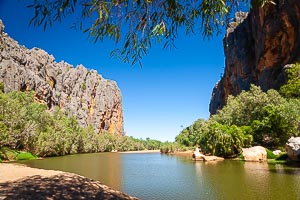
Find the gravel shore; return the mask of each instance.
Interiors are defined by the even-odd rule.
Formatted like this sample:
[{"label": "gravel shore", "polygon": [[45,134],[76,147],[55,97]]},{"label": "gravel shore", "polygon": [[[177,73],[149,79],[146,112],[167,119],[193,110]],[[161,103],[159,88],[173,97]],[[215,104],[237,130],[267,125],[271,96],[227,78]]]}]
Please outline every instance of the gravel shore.
[{"label": "gravel shore", "polygon": [[137,198],[129,196],[100,183],[99,181],[95,181],[76,174],[59,171],[38,169],[16,164],[0,163],[0,200],[21,199],[19,200],[40,199],[100,199],[107,200],[105,199],[128,200],[136,200]]}]

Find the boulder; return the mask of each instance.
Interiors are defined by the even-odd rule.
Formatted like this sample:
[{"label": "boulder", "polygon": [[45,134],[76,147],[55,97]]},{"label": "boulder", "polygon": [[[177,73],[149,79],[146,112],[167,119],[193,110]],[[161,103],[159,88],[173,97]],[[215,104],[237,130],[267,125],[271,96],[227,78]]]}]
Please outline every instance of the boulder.
[{"label": "boulder", "polygon": [[274,155],[278,155],[283,151],[279,150],[274,150],[273,153]]},{"label": "boulder", "polygon": [[242,151],[243,151],[242,153],[245,161],[252,161],[259,162],[266,161],[267,159],[267,153],[264,147],[260,146],[256,146],[248,148],[243,148]]},{"label": "boulder", "polygon": [[288,155],[289,158],[294,161],[300,161],[300,137],[291,137],[286,144],[286,151]]},{"label": "boulder", "polygon": [[193,154],[193,160],[198,161],[219,161],[224,160],[224,158],[215,156],[209,156],[202,154],[198,148],[197,147]]}]

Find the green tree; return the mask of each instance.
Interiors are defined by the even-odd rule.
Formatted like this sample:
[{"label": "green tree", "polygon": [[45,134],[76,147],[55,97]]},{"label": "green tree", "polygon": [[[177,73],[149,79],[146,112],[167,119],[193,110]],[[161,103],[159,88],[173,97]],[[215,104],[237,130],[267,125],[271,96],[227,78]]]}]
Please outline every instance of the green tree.
[{"label": "green tree", "polygon": [[[81,15],[77,25],[83,32],[88,32],[95,42],[109,38],[117,43],[121,42],[121,47],[112,52],[113,55],[119,56],[122,61],[134,63],[141,60],[153,43],[164,41],[164,47],[172,47],[179,33],[179,29],[183,28],[186,34],[196,33],[197,35],[199,30],[204,37],[210,36],[214,33],[218,34],[221,30],[227,24],[232,13],[248,4],[251,0],[203,0],[199,1],[191,0],[178,1],[174,0],[114,0],[110,1],[96,0],[84,0],[80,1],[74,0],[52,0],[44,1],[34,0],[28,7],[34,10],[35,14],[29,23],[45,27],[50,26],[56,21],[60,21],[69,15]],[[274,3],[270,0],[252,0],[251,7],[263,6],[268,3]]]},{"label": "green tree", "polygon": [[207,129],[207,125],[206,121],[202,119],[198,119],[198,120],[188,127],[182,130],[180,134],[177,137],[176,135],[175,141],[185,146],[191,147],[196,146],[198,145],[198,141],[200,138],[201,133],[205,131],[204,129]]},{"label": "green tree", "polygon": [[298,63],[296,63],[286,70],[288,80],[286,84],[281,87],[279,92],[284,96],[288,98],[299,98],[300,96],[300,64]]},{"label": "green tree", "polygon": [[265,114],[263,108],[268,105],[281,105],[287,101],[275,90],[270,90],[264,93],[258,86],[252,85],[251,86],[249,91],[242,91],[237,97],[231,96],[227,99],[227,103],[222,110],[219,110],[217,114],[212,116],[212,119],[222,124],[230,125],[245,126],[250,126],[253,120],[262,120]]},{"label": "green tree", "polygon": [[252,141],[252,137],[246,127],[238,127],[234,125],[230,126],[221,124],[212,120],[208,120],[207,125],[208,129],[202,133],[200,139],[198,143],[204,153],[210,153],[213,155],[228,157],[238,155],[243,147],[247,147],[251,145]]}]

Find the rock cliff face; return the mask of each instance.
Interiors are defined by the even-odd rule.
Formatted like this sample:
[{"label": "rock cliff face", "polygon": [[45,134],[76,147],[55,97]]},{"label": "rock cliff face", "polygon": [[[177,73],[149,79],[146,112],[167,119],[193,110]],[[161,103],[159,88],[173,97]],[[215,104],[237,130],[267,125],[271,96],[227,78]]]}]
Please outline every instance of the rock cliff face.
[{"label": "rock cliff face", "polygon": [[23,91],[30,90],[35,90],[35,101],[47,104],[50,111],[54,106],[58,106],[69,114],[75,117],[82,126],[92,125],[97,132],[109,131],[108,132],[120,135],[124,134],[123,125],[123,121],[122,100],[120,91],[117,85],[114,81],[106,80],[94,70],[88,71],[84,66],[80,65],[75,68],[66,62],[55,62],[54,57],[43,50],[38,48],[28,49],[20,45],[14,40],[4,33],[4,26],[0,19],[0,81],[5,84],[5,92],[9,92],[15,90],[19,90]]},{"label": "rock cliff face", "polygon": [[226,59],[225,64],[225,71],[222,79],[218,82],[213,90],[210,106],[210,113],[215,114],[217,110],[221,108],[225,105],[228,95],[237,95],[243,90],[248,90],[251,84],[259,85],[263,91],[270,89],[278,89],[285,83],[284,66],[290,64],[300,61],[300,5],[298,0],[276,0],[276,5],[270,4],[262,8],[256,8],[251,10],[249,14],[240,12],[236,14],[235,21],[229,24],[223,42]]}]

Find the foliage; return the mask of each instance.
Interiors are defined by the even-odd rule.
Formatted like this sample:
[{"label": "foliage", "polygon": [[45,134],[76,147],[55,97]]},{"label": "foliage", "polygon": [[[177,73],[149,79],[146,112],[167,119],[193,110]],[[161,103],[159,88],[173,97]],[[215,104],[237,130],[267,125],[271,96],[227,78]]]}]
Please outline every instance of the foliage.
[{"label": "foliage", "polygon": [[203,153],[210,153],[214,155],[223,156],[227,157],[239,154],[242,148],[250,145],[252,141],[252,137],[249,133],[249,127],[238,127],[234,125],[229,126],[227,125],[223,125],[215,121],[211,120],[206,121],[202,120],[197,120],[193,125],[183,130],[176,138],[176,142],[177,142],[183,145],[190,146],[200,146]]},{"label": "foliage", "polygon": [[291,66],[293,67],[287,69],[287,76],[288,80],[286,84],[281,87],[279,92],[284,96],[288,98],[299,98],[300,96],[300,64],[298,63],[295,64]]},{"label": "foliage", "polygon": [[275,160],[287,160],[288,158],[288,154],[285,152],[283,152],[281,153],[277,156]]},{"label": "foliage", "polygon": [[0,82],[0,92],[4,92],[4,83]]},{"label": "foliage", "polygon": [[288,156],[286,152],[283,152],[278,155],[274,155],[273,152],[267,149],[266,148],[267,153],[268,163],[271,164],[283,164],[287,162],[288,158]]},{"label": "foliage", "polygon": [[198,120],[193,123],[193,124],[186,128],[182,130],[180,134],[176,136],[175,141],[185,146],[187,146],[191,147],[196,146],[198,141],[199,141],[201,132],[204,132],[208,127],[206,126],[207,124],[205,120],[201,119]]},{"label": "foliage", "polygon": [[[45,30],[47,26],[52,26],[53,22],[63,20],[66,16],[73,15],[81,15],[79,22],[74,25],[84,32],[88,32],[95,42],[102,41],[107,38],[111,39],[116,43],[122,42],[122,46],[111,53],[117,55],[122,61],[131,63],[140,62],[142,57],[147,54],[153,43],[164,41],[164,47],[172,47],[177,36],[178,38],[179,28],[183,28],[186,34],[190,34],[200,30],[204,37],[210,36],[215,32],[217,35],[221,30],[229,21],[230,15],[246,5],[250,0],[224,0],[218,1],[204,0],[200,1],[190,0],[181,1],[169,0],[159,0],[155,1],[151,0],[130,0],[118,1],[120,0],[109,1],[97,0],[99,1],[89,0],[80,1],[74,0],[59,0],[41,1],[35,0],[28,8],[33,9],[35,14],[29,23],[39,26],[43,26]],[[268,3],[274,3],[270,0],[252,0],[252,7],[263,6]]]},{"label": "foliage", "polygon": [[203,132],[200,138],[199,144],[201,148],[204,153],[211,153],[214,155],[227,157],[234,156],[238,155],[243,147],[247,147],[251,145],[252,140],[252,136],[247,132],[247,127],[238,127],[234,125],[230,126],[221,124],[213,121],[209,121],[209,127],[208,132]]},{"label": "foliage", "polygon": [[84,128],[79,125],[75,118],[66,116],[63,111],[58,108],[53,108],[50,114],[47,110],[47,108],[44,104],[34,103],[33,92],[19,92],[15,91],[7,94],[0,92],[0,147],[3,151],[0,155],[1,158],[10,160],[31,158],[29,153],[19,154],[19,151],[26,151],[42,157],[51,156],[58,156],[77,153],[86,153],[110,151],[114,150],[123,151],[142,150],[147,149],[151,150],[156,149],[160,149],[162,142],[148,138],[146,140],[125,136],[119,136],[108,133],[96,133],[93,127],[89,126]]},{"label": "foliage", "polygon": [[16,160],[18,153],[18,151],[14,150],[4,147],[5,148],[0,148],[0,158],[4,160]]},{"label": "foliage", "polygon": [[160,148],[160,152],[163,153],[173,153],[177,151],[184,151],[187,149],[184,146],[176,142],[166,142],[162,144]]},{"label": "foliage", "polygon": [[28,160],[35,159],[38,157],[33,155],[29,152],[21,152],[17,155],[16,159],[19,160]]},{"label": "foliage", "polygon": [[209,120],[198,120],[193,124],[185,129],[176,137],[176,141],[181,144],[187,146],[200,146],[203,152],[205,153],[227,157],[238,155],[242,147],[246,147],[252,145],[262,145],[271,149],[279,148],[283,147],[287,140],[292,136],[298,135],[298,124],[300,120],[300,99],[293,98],[289,99],[284,98],[276,90],[271,90],[264,92],[257,86],[251,85],[250,90],[241,92],[237,97],[229,96],[226,106],[215,115],[211,116]]},{"label": "foliage", "polygon": [[276,159],[277,157],[272,151],[266,148],[267,155],[267,159]]},{"label": "foliage", "polygon": [[255,143],[261,145],[274,148],[284,145],[288,138],[296,134],[297,132],[297,126],[300,119],[300,104],[299,100],[293,99],[288,100],[284,98],[275,90],[270,90],[264,93],[259,87],[252,85],[249,91],[244,91],[237,96],[236,97],[230,96],[227,101],[227,105],[215,115],[211,119],[223,124],[241,126],[250,126],[252,131],[253,138]]},{"label": "foliage", "polygon": [[8,147],[3,147],[1,148],[0,149],[0,161],[1,159],[6,160],[28,160],[37,158],[38,157],[28,152],[19,151],[7,148]]},{"label": "foliage", "polygon": [[249,91],[242,91],[237,97],[231,96],[228,97],[226,106],[221,110],[218,111],[217,115],[212,115],[212,119],[222,124],[242,126],[250,126],[253,120],[261,120],[264,116],[264,112],[262,108],[268,105],[279,105],[286,102],[286,101],[278,92],[274,90],[270,90],[265,93],[257,86],[251,84]]}]

